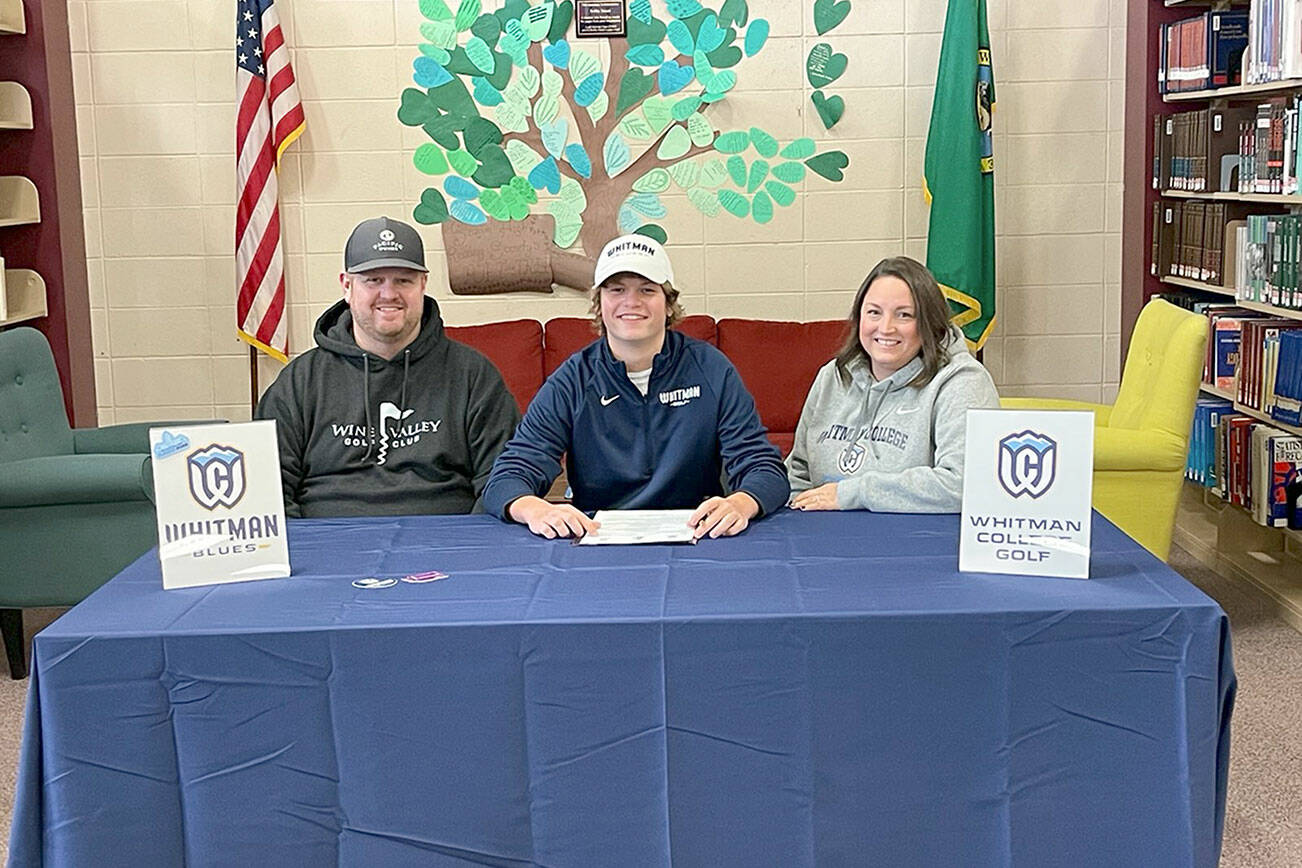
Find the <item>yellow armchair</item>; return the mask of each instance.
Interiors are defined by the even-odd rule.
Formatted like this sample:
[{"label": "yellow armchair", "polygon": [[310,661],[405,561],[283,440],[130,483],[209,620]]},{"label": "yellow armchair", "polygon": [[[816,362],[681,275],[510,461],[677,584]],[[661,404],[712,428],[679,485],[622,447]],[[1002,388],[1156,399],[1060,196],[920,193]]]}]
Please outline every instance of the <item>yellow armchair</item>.
[{"label": "yellow armchair", "polygon": [[1203,368],[1207,330],[1206,319],[1158,299],[1148,302],[1137,320],[1126,359],[1116,403],[1111,406],[1059,399],[1005,398],[1000,401],[1005,408],[1092,410],[1095,415],[1093,507],[1162,560],[1168,556],[1188,449],[1191,424]]}]

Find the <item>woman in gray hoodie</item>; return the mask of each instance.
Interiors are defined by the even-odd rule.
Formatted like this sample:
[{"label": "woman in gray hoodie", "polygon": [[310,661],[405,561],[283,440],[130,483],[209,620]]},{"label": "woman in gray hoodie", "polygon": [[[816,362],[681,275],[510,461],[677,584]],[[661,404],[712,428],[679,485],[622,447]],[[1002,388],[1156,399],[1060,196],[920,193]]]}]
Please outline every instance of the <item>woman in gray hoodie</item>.
[{"label": "woman in gray hoodie", "polygon": [[786,463],[793,494],[791,507],[804,510],[863,509],[885,512],[958,512],[961,506],[967,409],[998,407],[998,395],[989,373],[969,353],[960,330],[949,324],[949,308],[934,277],[921,263],[903,256],[884,259],[875,266],[858,289],[848,320],[850,334],[839,355],[820,369],[805,404]]}]

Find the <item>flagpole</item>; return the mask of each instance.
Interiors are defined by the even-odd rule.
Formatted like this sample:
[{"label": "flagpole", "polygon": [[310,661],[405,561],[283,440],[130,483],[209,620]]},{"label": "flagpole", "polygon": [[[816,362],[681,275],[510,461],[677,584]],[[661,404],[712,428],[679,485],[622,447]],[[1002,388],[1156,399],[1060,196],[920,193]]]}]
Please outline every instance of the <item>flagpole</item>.
[{"label": "flagpole", "polygon": [[250,419],[255,415],[259,396],[259,388],[258,367],[257,350],[252,346],[248,346],[249,358],[250,394]]}]

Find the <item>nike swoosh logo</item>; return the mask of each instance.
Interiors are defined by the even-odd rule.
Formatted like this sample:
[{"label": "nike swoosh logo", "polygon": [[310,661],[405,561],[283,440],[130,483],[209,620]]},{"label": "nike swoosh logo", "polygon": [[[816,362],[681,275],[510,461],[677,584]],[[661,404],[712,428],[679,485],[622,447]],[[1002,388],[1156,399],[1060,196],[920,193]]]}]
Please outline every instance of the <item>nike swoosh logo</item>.
[{"label": "nike swoosh logo", "polygon": [[912,413],[917,411],[921,408],[916,406],[909,409],[897,409],[896,412],[899,415],[904,415]]},{"label": "nike swoosh logo", "polygon": [[602,396],[600,400],[602,405],[603,406],[608,406],[621,396],[617,394],[610,397]]}]

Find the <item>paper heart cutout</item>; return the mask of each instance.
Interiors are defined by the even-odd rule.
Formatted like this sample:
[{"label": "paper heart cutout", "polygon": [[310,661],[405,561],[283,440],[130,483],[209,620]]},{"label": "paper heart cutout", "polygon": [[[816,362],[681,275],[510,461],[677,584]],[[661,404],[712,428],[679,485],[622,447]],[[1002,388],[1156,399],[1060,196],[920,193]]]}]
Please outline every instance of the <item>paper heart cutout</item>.
[{"label": "paper heart cutout", "polygon": [[813,8],[814,22],[817,34],[821,36],[833,29],[843,21],[851,10],[851,3],[847,0],[815,0]]},{"label": "paper heart cutout", "polygon": [[473,86],[472,92],[475,100],[486,107],[493,107],[499,105],[503,102],[503,97],[500,91],[496,90],[485,78],[479,77],[472,78]]},{"label": "paper heart cutout", "polygon": [[575,88],[574,99],[576,104],[582,107],[590,106],[603,90],[605,80],[604,73],[599,72],[588,76]]},{"label": "paper heart cutout", "polygon": [[639,68],[634,67],[627,70],[620,81],[616,105],[616,116],[622,115],[626,109],[639,103],[652,89],[655,83],[651,77],[647,75]]},{"label": "paper heart cutout", "polygon": [[681,65],[671,59],[660,66],[657,72],[657,82],[661,93],[667,95],[675,93],[688,85],[695,76],[695,68],[690,65]]},{"label": "paper heart cutout", "polygon": [[437,116],[438,110],[424,91],[414,88],[405,88],[401,95],[401,103],[398,112],[398,118],[403,125],[414,126],[421,126]]},{"label": "paper heart cutout", "polygon": [[528,178],[529,183],[536,189],[544,189],[553,196],[559,192],[561,184],[561,177],[556,159],[549,156],[530,171]]},{"label": "paper heart cutout", "polygon": [[544,47],[542,52],[544,59],[554,67],[561,69],[567,68],[569,63],[571,53],[571,49],[567,40],[562,39],[550,45]]},{"label": "paper heart cutout", "polygon": [[571,143],[564,148],[564,158],[580,176],[586,179],[590,178],[592,169],[590,158],[581,144]]},{"label": "paper heart cutout", "polygon": [[663,96],[653,96],[646,99],[642,106],[642,113],[646,120],[652,135],[659,135],[674,121],[672,107]]},{"label": "paper heart cutout", "polygon": [[441,193],[437,189],[429,188],[422,193],[420,204],[417,205],[413,212],[413,216],[416,221],[425,225],[434,225],[445,221],[449,215],[448,207]]},{"label": "paper heart cutout", "polygon": [[819,43],[812,48],[808,56],[806,66],[807,77],[811,85],[815,88],[823,88],[837,80],[844,72],[848,63],[847,55],[840,53],[833,53],[832,47],[827,43]]},{"label": "paper heart cutout", "polygon": [[831,181],[841,181],[844,176],[843,171],[849,164],[848,156],[840,151],[833,151],[820,154],[805,161],[810,170]]},{"label": "paper heart cutout", "polygon": [[508,220],[510,215],[509,208],[498,191],[493,189],[484,190],[479,200],[481,208],[491,217],[500,221]]},{"label": "paper heart cutout", "polygon": [[707,14],[702,21],[695,42],[696,51],[712,52],[723,44],[727,35],[726,30],[719,27],[716,16],[712,14]]},{"label": "paper heart cutout", "polygon": [[455,199],[474,199],[478,197],[480,193],[479,187],[461,177],[451,176],[444,181],[444,189],[447,194]]},{"label": "paper heart cutout", "polygon": [[650,22],[652,17],[652,10],[650,0],[631,0],[628,7],[629,13],[632,17],[645,24]]},{"label": "paper heart cutout", "polygon": [[551,123],[542,126],[540,130],[542,142],[550,155],[557,157],[561,155],[568,136],[568,122],[564,117],[559,117]]},{"label": "paper heart cutout", "polygon": [[427,88],[435,88],[452,80],[452,75],[441,65],[431,58],[425,56],[421,56],[414,59],[413,64],[413,79],[417,85]]},{"label": "paper heart cutout", "polygon": [[831,129],[843,116],[845,106],[843,99],[839,96],[825,97],[822,91],[815,91],[811,98],[822,122],[826,129]]}]

